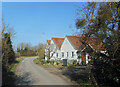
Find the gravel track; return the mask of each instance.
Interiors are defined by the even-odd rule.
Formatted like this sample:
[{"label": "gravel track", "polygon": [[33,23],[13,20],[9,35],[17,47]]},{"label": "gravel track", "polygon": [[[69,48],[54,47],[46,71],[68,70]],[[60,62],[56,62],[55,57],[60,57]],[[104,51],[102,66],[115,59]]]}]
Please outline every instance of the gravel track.
[{"label": "gravel track", "polygon": [[39,66],[33,63],[33,59],[37,58],[35,57],[24,57],[24,59],[17,67],[15,72],[16,76],[16,85],[70,85],[69,83],[60,77],[56,75],[49,72],[42,67]]}]

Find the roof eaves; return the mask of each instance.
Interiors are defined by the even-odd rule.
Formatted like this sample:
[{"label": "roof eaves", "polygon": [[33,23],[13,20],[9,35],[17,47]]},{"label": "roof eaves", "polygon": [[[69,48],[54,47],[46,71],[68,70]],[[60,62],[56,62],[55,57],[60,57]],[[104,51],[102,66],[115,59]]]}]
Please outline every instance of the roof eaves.
[{"label": "roof eaves", "polygon": [[95,51],[95,50],[89,43],[88,45]]},{"label": "roof eaves", "polygon": [[86,48],[86,47],[82,49],[81,52],[83,52]]},{"label": "roof eaves", "polygon": [[68,37],[68,35],[66,35],[66,36],[68,40],[71,44],[75,50],[77,50],[73,43],[72,43]]}]

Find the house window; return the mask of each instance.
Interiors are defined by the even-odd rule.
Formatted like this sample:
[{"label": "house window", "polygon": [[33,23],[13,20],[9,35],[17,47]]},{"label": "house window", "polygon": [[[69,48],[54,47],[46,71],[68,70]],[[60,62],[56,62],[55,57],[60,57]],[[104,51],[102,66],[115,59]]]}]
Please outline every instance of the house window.
[{"label": "house window", "polygon": [[58,57],[58,53],[56,53],[56,57]]},{"label": "house window", "polygon": [[74,52],[72,52],[72,57],[74,57]]},{"label": "house window", "polygon": [[69,55],[67,51],[67,53],[67,58]]},{"label": "house window", "polygon": [[64,52],[62,52],[62,57],[64,57]]}]

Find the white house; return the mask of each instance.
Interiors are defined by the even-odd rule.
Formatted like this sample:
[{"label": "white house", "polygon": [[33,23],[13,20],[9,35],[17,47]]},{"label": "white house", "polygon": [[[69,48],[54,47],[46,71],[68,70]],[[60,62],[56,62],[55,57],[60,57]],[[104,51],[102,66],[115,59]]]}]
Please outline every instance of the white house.
[{"label": "white house", "polygon": [[63,43],[61,47],[62,59],[68,59],[68,61],[71,60],[76,60],[81,62],[81,59],[78,59],[78,56],[81,56],[81,54],[76,52],[78,51],[80,45],[83,43],[80,42],[80,38],[82,37],[76,36],[67,36],[66,34],[65,41],[64,39]]},{"label": "white house", "polygon": [[83,45],[82,40],[84,36],[85,35],[79,36],[70,36],[66,35],[65,39],[62,44],[61,49],[60,48],[62,55],[62,59],[68,59],[68,61],[71,60],[77,60],[80,64],[83,60],[86,65],[90,60],[90,56],[91,57],[89,54],[88,50],[89,49],[89,51],[96,50],[97,49],[101,49],[101,46],[104,44],[101,43],[97,45],[96,44],[96,38],[92,37],[91,36],[87,42],[86,40],[87,44],[88,42],[89,48],[86,48],[87,47],[83,48],[82,45]]},{"label": "white house", "polygon": [[77,60],[77,62],[82,63],[80,62],[84,62],[84,64],[86,64],[90,61],[90,57],[91,57],[88,51],[89,48],[89,52],[90,51],[98,49],[103,49],[100,47],[104,44],[101,43],[97,45],[96,44],[96,38],[92,37],[89,38],[89,40],[85,42],[86,43],[87,42],[88,46],[89,47],[85,47],[83,48],[84,43],[83,43],[82,41],[84,36],[84,32],[82,36],[68,36],[67,34],[65,38],[52,38],[51,40],[47,40],[47,45],[45,51],[45,56],[46,54],[45,60],[46,58],[46,61],[48,56],[46,55],[50,54],[50,58],[52,58],[49,60],[60,60],[67,59],[69,61],[73,60]]},{"label": "white house", "polygon": [[[54,60],[61,59],[62,56],[61,53],[60,49],[63,41],[64,41],[64,38],[57,38],[53,37],[51,40],[47,40],[47,45],[45,50],[45,54],[46,56],[45,57],[46,61],[48,56],[46,55],[51,55],[50,56],[51,59],[49,60]],[[51,54],[49,54],[49,53],[50,53]]]}]

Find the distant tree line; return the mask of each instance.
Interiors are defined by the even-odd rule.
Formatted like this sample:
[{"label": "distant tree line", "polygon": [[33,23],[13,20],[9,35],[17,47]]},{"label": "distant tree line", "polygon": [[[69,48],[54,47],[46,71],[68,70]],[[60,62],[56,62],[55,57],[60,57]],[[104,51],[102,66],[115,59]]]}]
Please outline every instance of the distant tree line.
[{"label": "distant tree line", "polygon": [[26,43],[22,43],[17,47],[17,51],[18,55],[23,56],[36,56],[36,49],[34,50],[32,46],[31,48],[31,45],[29,43],[25,44]]},{"label": "distant tree line", "polygon": [[43,44],[39,44],[36,46],[31,46],[31,44],[29,43],[22,43],[18,45],[17,50],[16,56],[39,56],[40,58],[44,58],[44,54],[45,54],[44,52],[45,48],[44,50],[45,45]]}]

